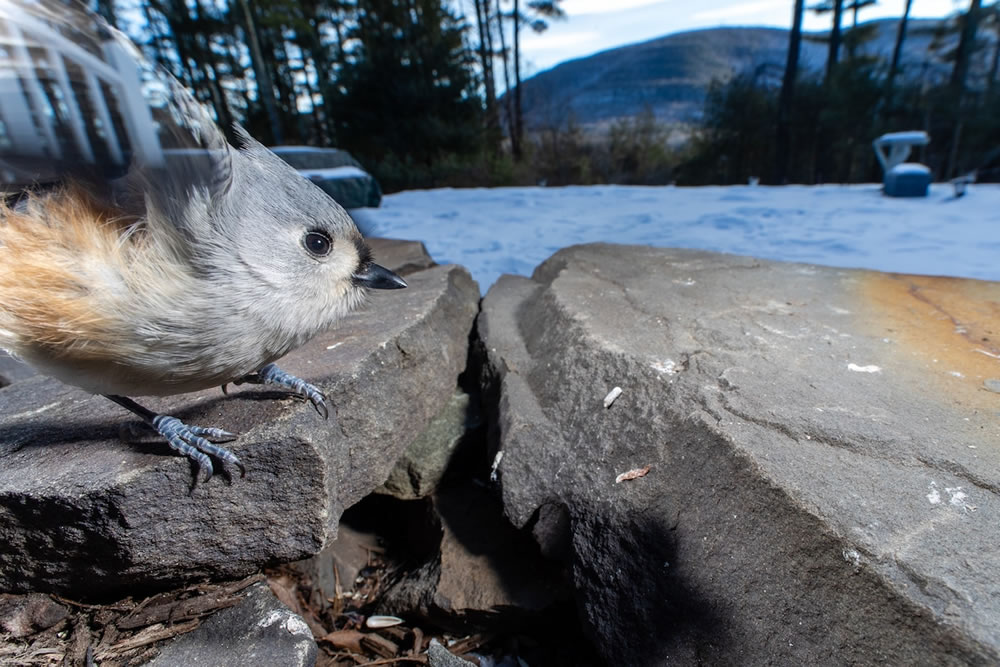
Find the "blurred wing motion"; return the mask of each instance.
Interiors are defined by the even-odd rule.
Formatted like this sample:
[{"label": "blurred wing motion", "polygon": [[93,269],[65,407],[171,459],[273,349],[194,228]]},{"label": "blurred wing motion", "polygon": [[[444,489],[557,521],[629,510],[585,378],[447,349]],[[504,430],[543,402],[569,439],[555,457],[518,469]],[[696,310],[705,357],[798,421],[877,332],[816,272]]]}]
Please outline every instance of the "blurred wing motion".
[{"label": "blurred wing motion", "polygon": [[71,178],[84,181],[95,195],[113,197],[116,205],[140,216],[148,198],[165,213],[198,187],[211,197],[227,188],[231,175],[231,147],[208,113],[179,82],[161,68],[149,63],[126,36],[74,0],[0,0],[0,188],[6,196]]}]

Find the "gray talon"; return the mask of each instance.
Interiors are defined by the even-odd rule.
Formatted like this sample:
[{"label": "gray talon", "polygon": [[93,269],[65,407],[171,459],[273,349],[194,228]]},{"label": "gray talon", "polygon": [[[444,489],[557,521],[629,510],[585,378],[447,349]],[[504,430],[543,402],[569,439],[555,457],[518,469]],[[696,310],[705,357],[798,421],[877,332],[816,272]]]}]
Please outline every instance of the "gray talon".
[{"label": "gray talon", "polygon": [[325,395],[315,386],[278,368],[274,363],[266,365],[256,373],[247,376],[236,382],[236,384],[244,383],[265,384],[270,384],[290,389],[301,397],[309,400],[318,414],[325,419],[329,419],[329,409],[327,405]]},{"label": "gray talon", "polygon": [[316,392],[314,394],[310,393],[309,399],[317,412],[319,414],[326,420],[329,418],[329,410],[325,401],[325,397],[322,393]]},{"label": "gray talon", "polygon": [[225,442],[233,440],[238,436],[222,429],[187,425],[175,417],[157,414],[126,397],[108,394],[106,397],[140,417],[165,439],[171,448],[193,460],[199,467],[191,488],[192,494],[204,472],[204,481],[208,481],[214,475],[214,468],[210,457],[214,457],[226,464],[232,464],[239,468],[241,477],[245,477],[246,470],[240,459],[227,449],[213,444],[210,440]]},{"label": "gray talon", "polygon": [[171,447],[198,463],[199,473],[195,480],[195,486],[202,472],[206,473],[204,479],[205,483],[214,475],[214,469],[209,456],[213,456],[225,463],[237,466],[241,473],[241,477],[245,477],[245,465],[231,452],[210,442],[208,438],[224,441],[232,440],[237,436],[221,429],[189,426],[174,417],[163,415],[158,415],[152,419],[151,424],[156,431],[165,438]]}]

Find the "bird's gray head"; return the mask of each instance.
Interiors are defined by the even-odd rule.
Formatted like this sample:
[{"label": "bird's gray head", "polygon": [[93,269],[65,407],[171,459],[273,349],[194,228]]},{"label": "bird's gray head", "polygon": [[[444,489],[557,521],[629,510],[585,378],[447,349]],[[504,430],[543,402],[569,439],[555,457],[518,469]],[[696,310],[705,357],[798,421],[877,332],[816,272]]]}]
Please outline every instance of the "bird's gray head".
[{"label": "bird's gray head", "polygon": [[210,250],[213,269],[229,275],[225,283],[232,285],[232,275],[245,275],[247,308],[259,311],[266,323],[279,329],[290,329],[306,338],[327,327],[361,302],[367,289],[398,289],[407,284],[393,273],[374,263],[368,246],[348,213],[322,190],[240,129],[241,147],[229,149],[230,168],[228,182],[212,195],[208,207],[188,207],[188,211],[208,210],[210,218],[204,226],[194,223],[190,227],[206,230],[196,245]]}]

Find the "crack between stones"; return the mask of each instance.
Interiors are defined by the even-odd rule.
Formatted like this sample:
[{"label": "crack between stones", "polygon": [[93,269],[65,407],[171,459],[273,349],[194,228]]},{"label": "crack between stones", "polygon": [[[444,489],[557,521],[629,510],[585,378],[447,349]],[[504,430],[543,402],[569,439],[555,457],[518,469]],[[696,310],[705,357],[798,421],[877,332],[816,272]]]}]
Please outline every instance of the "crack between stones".
[{"label": "crack between stones", "polygon": [[926,457],[916,456],[917,460],[924,465],[932,469],[955,476],[982,491],[996,495],[1000,495],[1000,485],[986,480],[976,475],[960,464],[955,462],[945,461],[937,461]]},{"label": "crack between stones", "polygon": [[[919,590],[928,602],[943,607],[947,606],[948,600],[941,594],[946,591],[953,597],[958,598],[958,594],[943,581],[935,578],[931,578],[917,571],[907,563],[901,561],[890,555],[888,561],[885,554],[878,555],[862,544],[857,543],[838,531],[832,531],[843,550],[845,560],[850,561],[848,555],[852,549],[868,563],[856,563],[855,568],[868,567],[891,589],[898,589],[898,585],[891,584],[891,577],[886,574],[879,565],[893,564],[901,576]],[[780,433],[794,440],[799,441],[795,434],[787,427],[760,419],[749,418],[725,405],[727,412],[750,422]],[[706,412],[721,423],[721,416],[703,399],[699,397],[697,401]],[[803,506],[800,510],[815,517],[826,524],[826,520]],[[831,438],[822,444],[837,447],[844,446]],[[813,441],[820,442],[814,436]],[[853,451],[851,447],[843,447]]]},{"label": "crack between stones", "polygon": [[[731,415],[769,430],[775,431],[798,443],[805,438],[787,425],[776,422],[735,409],[727,400],[723,397],[723,408]],[[857,445],[841,439],[827,437],[821,434],[810,433],[806,442],[822,444],[831,447],[848,451],[855,454],[887,460],[894,460],[887,457],[873,456],[871,452],[863,452]],[[708,403],[700,398],[699,402]],[[705,409],[712,412],[706,405]],[[725,389],[720,383],[720,388]]]}]

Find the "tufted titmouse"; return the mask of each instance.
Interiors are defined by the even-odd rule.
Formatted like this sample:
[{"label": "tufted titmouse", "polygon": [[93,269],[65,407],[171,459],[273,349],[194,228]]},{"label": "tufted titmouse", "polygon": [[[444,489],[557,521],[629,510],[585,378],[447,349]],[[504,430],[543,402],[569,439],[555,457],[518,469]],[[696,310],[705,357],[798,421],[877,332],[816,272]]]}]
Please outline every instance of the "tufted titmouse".
[{"label": "tufted titmouse", "polygon": [[246,471],[236,455],[213,443],[236,438],[225,430],[186,425],[174,417],[152,413],[128,396],[169,395],[240,382],[266,383],[285,387],[308,399],[323,417],[329,415],[324,396],[316,387],[277,368],[272,362],[310,339],[360,303],[366,289],[405,288],[405,281],[376,263],[349,214],[319,189],[237,126],[237,147],[231,146],[207,113],[175,79],[146,62],[127,38],[81,6],[57,0],[0,0],[0,179],[4,197],[0,205],[0,346],[50,376],[105,396],[141,417],[175,449],[198,463],[194,483],[213,474],[212,457]]}]

